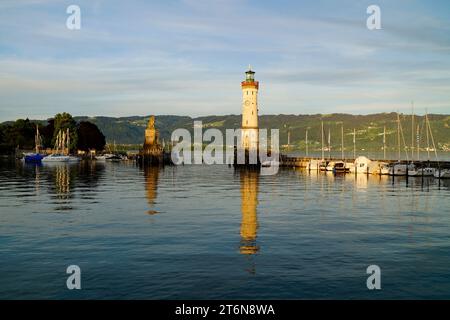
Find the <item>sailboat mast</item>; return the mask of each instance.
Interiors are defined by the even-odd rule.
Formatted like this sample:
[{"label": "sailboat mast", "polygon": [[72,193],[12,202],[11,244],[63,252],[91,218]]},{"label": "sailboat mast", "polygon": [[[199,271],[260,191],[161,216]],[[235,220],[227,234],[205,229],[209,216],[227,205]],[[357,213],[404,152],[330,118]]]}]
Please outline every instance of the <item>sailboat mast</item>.
[{"label": "sailboat mast", "polygon": [[356,130],[354,127],[353,136],[353,151],[354,159],[356,159]]},{"label": "sailboat mast", "polygon": [[344,159],[344,134],[343,123],[341,123],[341,155],[343,161]]},{"label": "sailboat mast", "polygon": [[324,135],[323,120],[321,123],[321,138],[322,148],[321,146],[322,154],[322,159],[324,159]]},{"label": "sailboat mast", "polygon": [[414,120],[414,102],[412,102],[412,109],[411,126],[411,161],[413,161],[414,153]]},{"label": "sailboat mast", "polygon": [[331,138],[330,133],[330,129],[329,127],[328,134],[328,147],[329,159],[331,159]]},{"label": "sailboat mast", "polygon": [[66,144],[67,150],[67,154],[71,153],[70,152],[70,135],[69,128],[67,128],[67,135],[66,133],[67,137],[67,146]]},{"label": "sailboat mast", "polygon": [[401,151],[400,134],[400,120],[398,112],[397,113],[397,131],[398,153],[398,161],[401,161]]},{"label": "sailboat mast", "polygon": [[417,161],[420,161],[420,126],[421,125],[417,124],[416,135],[416,140],[417,156]]},{"label": "sailboat mast", "polygon": [[306,129],[305,143],[306,149],[306,155],[308,158],[308,129]]},{"label": "sailboat mast", "polygon": [[290,146],[290,130],[288,130],[287,144],[288,150]]},{"label": "sailboat mast", "polygon": [[386,126],[384,126],[383,133],[383,159],[386,160]]},{"label": "sailboat mast", "polygon": [[431,126],[429,122],[428,116],[426,114],[427,125],[428,123],[428,128],[431,138],[436,159],[436,160],[439,164],[439,161],[436,147],[432,131]]},{"label": "sailboat mast", "polygon": [[38,126],[36,123],[36,128],[35,145],[35,150],[36,154],[38,154],[40,149],[40,138]]},{"label": "sailboat mast", "polygon": [[60,142],[61,144],[60,148],[62,153],[64,154],[65,152],[65,147],[66,135],[64,131],[62,131],[62,137]]},{"label": "sailboat mast", "polygon": [[426,134],[427,150],[427,157],[428,157],[427,159],[429,162],[430,158],[430,151],[429,136],[428,125],[428,121],[427,112],[425,115],[425,120]]},{"label": "sailboat mast", "polygon": [[54,147],[55,153],[58,153],[59,149],[59,145],[60,135],[61,132],[59,130],[56,138]]}]

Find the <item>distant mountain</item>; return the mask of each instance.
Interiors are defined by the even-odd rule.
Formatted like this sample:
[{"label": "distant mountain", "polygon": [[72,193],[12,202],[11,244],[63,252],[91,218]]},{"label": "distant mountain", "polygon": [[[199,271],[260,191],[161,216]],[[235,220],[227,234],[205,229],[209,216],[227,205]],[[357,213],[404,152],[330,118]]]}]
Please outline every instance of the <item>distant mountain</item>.
[{"label": "distant mountain", "polygon": [[[381,150],[383,127],[386,126],[387,137],[386,142],[388,147],[395,149],[397,145],[397,117],[395,113],[382,113],[365,115],[338,114],[292,115],[260,115],[259,120],[260,128],[278,128],[280,132],[280,145],[287,144],[288,130],[290,134],[290,142],[294,148],[303,149],[305,144],[305,133],[308,128],[308,138],[310,150],[319,149],[321,144],[321,121],[324,121],[325,145],[328,139],[328,131],[330,131],[331,143],[335,151],[341,146],[341,122],[344,127],[344,145],[348,148],[353,145],[353,132],[355,128],[357,145],[366,149]],[[97,116],[99,117],[75,117],[75,121],[89,121],[95,123],[103,133],[109,143],[115,142],[119,144],[143,144],[145,130],[149,116],[111,117]],[[185,116],[161,115],[155,117],[155,124],[160,133],[160,138],[169,141],[173,131],[178,128],[185,128],[192,132],[194,121],[202,121],[204,128],[217,128],[225,134],[225,129],[239,128],[241,124],[241,115],[208,116],[193,118]],[[429,114],[429,118],[436,146],[441,150],[450,150],[450,115]],[[411,145],[411,116],[402,114],[400,117],[405,141],[407,145]],[[419,124],[422,135],[420,143],[422,147],[426,146],[423,116],[415,116],[415,127]]]},{"label": "distant mountain", "polygon": [[[367,149],[381,149],[383,128],[386,125],[386,142],[389,147],[395,148],[397,144],[397,118],[396,113],[381,113],[367,115],[333,114],[298,115],[261,115],[259,119],[260,128],[278,128],[280,132],[280,145],[287,144],[288,131],[290,131],[290,144],[297,148],[303,148],[305,143],[305,133],[307,128],[310,148],[320,148],[321,142],[321,121],[324,121],[325,143],[327,145],[328,131],[330,131],[331,143],[335,150],[341,146],[341,122],[344,127],[344,145],[349,146],[353,145],[353,129],[356,130],[357,146],[363,146]],[[118,144],[139,144],[143,143],[144,132],[149,116],[115,117],[75,117],[76,121],[86,120],[95,123],[105,135],[109,143],[114,141]],[[155,117],[155,124],[160,133],[160,137],[166,141],[170,141],[171,133],[178,128],[185,128],[192,132],[194,121],[202,121],[204,128],[217,128],[225,134],[225,129],[239,128],[241,124],[241,115],[208,116],[193,118],[186,116],[176,116],[162,115]],[[450,115],[429,114],[429,118],[436,144],[440,150],[450,150]],[[411,144],[411,115],[400,115],[405,142],[409,145]],[[421,126],[419,131],[423,132],[420,143],[423,148],[426,144],[423,116],[415,116],[414,140],[417,125]]]}]

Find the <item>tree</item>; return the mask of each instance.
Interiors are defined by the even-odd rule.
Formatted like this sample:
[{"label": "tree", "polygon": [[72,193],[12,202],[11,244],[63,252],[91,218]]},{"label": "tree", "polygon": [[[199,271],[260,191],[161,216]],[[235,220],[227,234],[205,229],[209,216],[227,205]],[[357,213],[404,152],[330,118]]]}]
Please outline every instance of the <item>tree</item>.
[{"label": "tree", "polygon": [[15,121],[12,125],[6,127],[5,134],[5,142],[11,145],[26,149],[32,149],[34,146],[35,124],[31,123],[29,119],[19,119]]},{"label": "tree", "polygon": [[77,133],[76,122],[73,118],[69,113],[64,112],[62,113],[58,113],[54,118],[54,130],[53,134],[52,145],[54,145],[56,141],[56,137],[61,130],[65,132],[69,128],[70,141],[69,150],[74,150],[77,146],[78,137]]},{"label": "tree", "polygon": [[4,142],[5,137],[4,132],[4,130],[5,126],[0,124],[0,144],[3,144]]},{"label": "tree", "polygon": [[78,140],[77,148],[80,150],[89,151],[89,149],[102,150],[104,149],[106,142],[105,137],[95,124],[87,121],[83,121],[78,124],[77,128]]},{"label": "tree", "polygon": [[54,123],[55,122],[53,118],[49,119],[48,118],[48,123],[45,127],[39,128],[42,139],[43,146],[47,148],[53,148],[54,145],[52,144],[54,131],[55,128]]}]

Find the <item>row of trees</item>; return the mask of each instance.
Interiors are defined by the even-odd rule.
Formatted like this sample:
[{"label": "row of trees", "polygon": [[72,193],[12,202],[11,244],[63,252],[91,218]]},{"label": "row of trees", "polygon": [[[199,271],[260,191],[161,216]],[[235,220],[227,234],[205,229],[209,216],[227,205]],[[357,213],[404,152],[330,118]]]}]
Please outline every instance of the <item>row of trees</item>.
[{"label": "row of trees", "polygon": [[19,119],[12,123],[0,125],[0,153],[7,153],[11,152],[17,147],[24,149],[33,149],[35,145],[35,140],[36,126],[38,126],[42,139],[43,148],[53,148],[55,144],[57,134],[61,130],[65,131],[69,128],[70,142],[69,148],[72,152],[76,150],[82,150],[87,151],[91,149],[99,150],[103,150],[106,144],[105,137],[95,124],[87,121],[82,121],[77,123],[69,113],[58,113],[55,117],[48,120],[47,124],[40,122],[33,122],[28,119]]}]

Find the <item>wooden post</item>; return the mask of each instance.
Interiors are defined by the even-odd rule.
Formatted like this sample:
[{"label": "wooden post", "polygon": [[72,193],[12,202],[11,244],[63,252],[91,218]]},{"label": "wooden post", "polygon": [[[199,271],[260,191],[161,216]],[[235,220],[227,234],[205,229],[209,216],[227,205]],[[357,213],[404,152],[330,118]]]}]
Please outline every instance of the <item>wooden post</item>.
[{"label": "wooden post", "polygon": [[424,181],[424,169],[422,166],[421,184],[422,189],[423,189]]},{"label": "wooden post", "polygon": [[392,167],[392,185],[394,185],[395,177],[395,162]]}]

